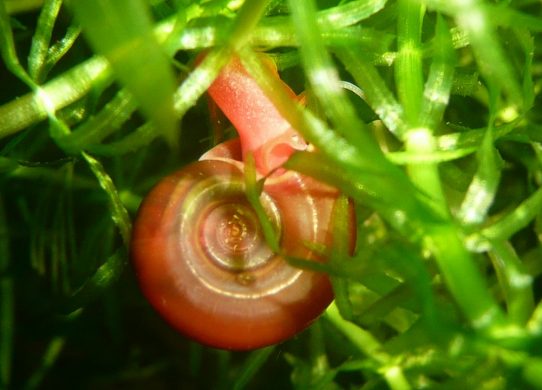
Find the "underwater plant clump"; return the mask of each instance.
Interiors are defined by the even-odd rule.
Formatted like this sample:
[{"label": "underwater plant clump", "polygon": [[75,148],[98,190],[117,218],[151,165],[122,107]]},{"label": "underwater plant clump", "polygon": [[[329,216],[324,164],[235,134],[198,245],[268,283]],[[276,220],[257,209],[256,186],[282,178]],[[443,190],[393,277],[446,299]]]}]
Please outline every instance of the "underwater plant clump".
[{"label": "underwater plant clump", "polygon": [[[538,1],[340,0],[103,0],[0,0],[0,354],[0,388],[111,388],[121,386],[208,388],[392,388],[542,388],[542,311],[540,287],[542,268],[542,100],[542,4]],[[193,295],[205,288],[245,300],[228,306],[212,297],[200,304],[214,313],[230,310],[227,324],[240,323],[238,333],[206,319],[228,342],[192,341],[169,326],[150,306],[179,310],[167,295],[174,288]],[[187,237],[143,244],[151,262],[177,263],[178,257],[159,257],[178,245],[191,259],[202,254],[229,272],[215,271],[198,287],[190,288],[181,281],[161,279],[163,271],[150,273],[151,282],[140,282],[141,263],[131,264],[137,237],[180,231],[183,226],[199,244],[186,247]],[[290,305],[287,315],[249,327],[246,301],[278,288],[259,285],[268,258],[278,259],[293,280],[302,274],[326,281],[324,290],[292,285],[293,295],[256,306],[267,314]],[[170,214],[187,215],[197,201],[213,222],[172,222],[157,230],[131,229],[144,198],[159,181],[158,199],[145,200],[145,221]],[[200,335],[201,316],[196,309],[182,319],[188,335]],[[217,89],[233,58],[246,76]],[[303,333],[247,343],[254,334],[270,334],[283,326]],[[217,176],[231,182],[226,201],[215,202]],[[171,185],[172,172],[190,170],[190,188]],[[291,298],[306,293],[310,316]],[[189,195],[181,209],[177,200],[155,206],[182,192]],[[211,166],[221,172],[197,184]],[[334,299],[318,320],[311,322],[330,301],[332,287]],[[233,257],[223,258],[216,254],[226,248]],[[204,196],[189,192],[199,184]],[[191,264],[188,273],[204,275]],[[268,346],[248,352],[227,351]],[[166,294],[148,291],[157,286]]]}]

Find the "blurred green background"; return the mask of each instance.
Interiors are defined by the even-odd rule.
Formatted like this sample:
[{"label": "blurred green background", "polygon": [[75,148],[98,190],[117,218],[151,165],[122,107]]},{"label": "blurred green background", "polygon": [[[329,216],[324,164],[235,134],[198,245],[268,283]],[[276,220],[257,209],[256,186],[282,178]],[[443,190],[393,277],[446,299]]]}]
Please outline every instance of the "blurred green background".
[{"label": "blurred green background", "polygon": [[[542,3],[534,0],[509,1],[371,0],[333,1],[117,0],[0,0],[0,367],[0,389],[38,388],[279,389],[542,388],[542,309],[540,305],[542,177],[542,48]],[[235,130],[210,110],[204,92],[232,53],[237,53],[280,111],[319,152],[297,154],[287,166],[338,187],[355,202],[358,218],[358,246],[353,257],[336,250],[324,270],[332,275],[336,304],[308,330],[280,345],[245,353],[221,351],[203,347],[176,333],[153,311],[140,292],[127,253],[131,224],[141,199],[159,179],[193,161],[213,145],[235,135]],[[273,90],[273,83],[259,67],[254,51],[266,51],[276,62],[281,76],[297,93],[306,92],[307,109],[296,108]],[[194,71],[195,56],[208,49],[206,60]]]}]

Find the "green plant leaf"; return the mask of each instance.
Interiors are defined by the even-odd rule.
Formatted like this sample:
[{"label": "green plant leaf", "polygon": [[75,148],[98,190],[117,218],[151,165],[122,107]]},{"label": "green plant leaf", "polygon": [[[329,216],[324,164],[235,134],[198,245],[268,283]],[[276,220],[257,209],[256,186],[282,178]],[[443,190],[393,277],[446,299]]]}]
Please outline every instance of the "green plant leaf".
[{"label": "green plant leaf", "polygon": [[89,42],[95,51],[107,58],[112,67],[116,77],[134,96],[140,105],[142,111],[171,145],[176,145],[178,141],[177,119],[174,111],[173,98],[175,83],[171,67],[164,51],[160,46],[152,28],[151,16],[143,0],[101,0],[97,1],[85,0],[72,0],[70,4]]}]

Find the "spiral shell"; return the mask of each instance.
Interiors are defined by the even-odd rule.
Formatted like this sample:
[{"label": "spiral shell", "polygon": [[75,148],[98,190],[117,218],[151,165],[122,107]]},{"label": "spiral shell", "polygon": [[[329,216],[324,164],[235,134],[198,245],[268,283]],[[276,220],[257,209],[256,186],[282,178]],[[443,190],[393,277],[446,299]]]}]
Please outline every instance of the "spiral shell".
[{"label": "spiral shell", "polygon": [[[225,349],[246,350],[277,343],[294,335],[310,324],[327,306],[333,297],[330,283],[326,275],[293,267],[282,257],[274,253],[265,241],[259,219],[246,197],[242,163],[230,160],[235,146],[216,151],[205,157],[210,159],[197,162],[163,179],[144,200],[135,223],[131,252],[142,290],[156,310],[174,327],[184,334],[206,345]],[[337,191],[292,171],[267,180],[260,200],[279,237],[281,250],[288,256],[322,261],[308,248],[307,243],[330,244],[329,220]],[[318,197],[313,196],[316,182],[318,189]]]},{"label": "spiral shell", "polygon": [[[296,150],[306,150],[308,145],[284,117],[235,55],[222,70],[208,90],[212,99],[238,131],[239,138],[219,145],[203,155],[201,160],[162,180],[144,200],[134,227],[131,252],[142,290],[156,310],[182,333],[204,344],[220,348],[241,350],[257,348],[283,341],[304,329],[328,306],[334,296],[327,275],[291,267],[285,258],[290,257],[321,261],[308,247],[330,247],[332,243],[330,228],[334,205],[338,195],[337,190],[313,179],[284,169],[283,164]],[[245,195],[244,169],[248,156],[253,157],[256,173],[267,176],[259,201],[280,240],[280,255],[274,252],[266,242],[258,216]],[[294,103],[298,100],[294,93],[280,78],[269,58],[263,56],[262,60],[271,70],[271,77],[279,78],[278,89]],[[355,232],[353,217],[349,222],[353,248]]]}]

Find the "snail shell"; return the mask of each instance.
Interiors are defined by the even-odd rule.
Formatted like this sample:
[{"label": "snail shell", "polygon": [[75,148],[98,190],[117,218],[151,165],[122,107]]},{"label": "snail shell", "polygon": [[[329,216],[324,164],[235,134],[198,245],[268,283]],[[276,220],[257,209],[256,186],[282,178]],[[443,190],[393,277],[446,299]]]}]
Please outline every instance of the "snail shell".
[{"label": "snail shell", "polygon": [[[307,327],[328,305],[334,297],[327,275],[293,267],[282,257],[276,255],[266,243],[258,217],[246,197],[242,163],[233,159],[239,152],[238,140],[214,150],[204,156],[204,160],[197,162],[163,179],[142,202],[134,228],[131,254],[143,293],[159,313],[174,327],[187,336],[207,345],[223,349],[244,350],[258,348],[285,340]],[[266,180],[260,200],[279,237],[281,250],[289,256],[322,261],[307,247],[306,243],[331,244],[330,216],[338,191],[292,171]]]}]

